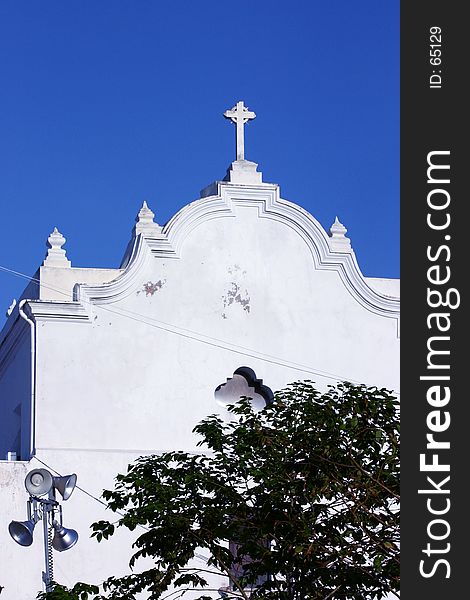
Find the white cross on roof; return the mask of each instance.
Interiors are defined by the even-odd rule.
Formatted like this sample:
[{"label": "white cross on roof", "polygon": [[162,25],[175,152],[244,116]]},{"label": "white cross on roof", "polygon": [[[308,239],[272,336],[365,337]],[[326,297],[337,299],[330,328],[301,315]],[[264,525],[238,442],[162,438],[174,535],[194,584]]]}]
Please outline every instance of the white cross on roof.
[{"label": "white cross on roof", "polygon": [[236,160],[245,160],[244,155],[244,124],[255,118],[256,114],[245,107],[243,101],[239,101],[233,108],[224,112],[224,117],[231,120],[232,122],[236,124]]}]

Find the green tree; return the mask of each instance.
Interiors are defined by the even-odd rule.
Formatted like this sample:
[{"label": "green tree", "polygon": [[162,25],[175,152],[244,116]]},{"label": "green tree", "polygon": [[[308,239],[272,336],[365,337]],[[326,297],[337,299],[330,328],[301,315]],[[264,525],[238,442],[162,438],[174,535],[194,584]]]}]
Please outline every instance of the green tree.
[{"label": "green tree", "polygon": [[[165,598],[175,589],[180,590],[170,598],[181,597],[185,591],[194,590],[190,598],[209,599],[210,571],[227,576],[227,588],[220,594],[227,598],[278,600],[365,600],[382,597],[388,592],[399,593],[399,418],[396,398],[386,390],[342,383],[322,395],[309,381],[292,384],[276,395],[274,402],[259,412],[254,411],[248,398],[229,408],[233,417],[230,422],[213,415],[203,420],[194,430],[201,436],[202,453],[195,455],[179,451],[142,457],[129,467],[126,475],[117,475],[115,490],[103,492],[110,508],[124,514],[115,525],[104,520],[91,526],[98,540],[109,537],[118,526],[133,530],[140,526],[147,530],[136,539],[131,566],[141,557],[152,557],[152,568],[119,578],[111,577],[104,584],[106,597],[113,600],[132,599],[143,590],[151,600]],[[198,554],[207,556],[207,563],[193,561]]]},{"label": "green tree", "polygon": [[98,586],[82,583],[77,583],[72,588],[68,588],[59,584],[54,584],[52,592],[41,592],[37,595],[38,600],[88,600],[93,593],[95,598],[98,598],[99,588]]}]

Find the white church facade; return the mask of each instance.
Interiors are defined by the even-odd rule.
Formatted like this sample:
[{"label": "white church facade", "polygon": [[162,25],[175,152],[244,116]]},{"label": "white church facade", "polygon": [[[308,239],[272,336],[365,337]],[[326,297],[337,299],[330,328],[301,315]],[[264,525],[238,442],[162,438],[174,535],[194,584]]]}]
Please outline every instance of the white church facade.
[{"label": "white church facade", "polygon": [[[2,600],[31,600],[40,589],[44,558],[39,524],[32,544],[25,548],[12,541],[7,528],[11,520],[27,521],[25,475],[33,469],[46,468],[54,475],[78,474],[77,488],[64,505],[64,525],[79,531],[79,541],[68,551],[54,554],[54,579],[69,586],[78,580],[96,584],[109,576],[127,572],[132,536],[122,531],[100,545],[90,537],[90,523],[113,517],[100,501],[101,490],[113,488],[113,478],[140,455],[173,450],[198,451],[192,429],[205,416],[222,410],[227,398],[223,385],[242,367],[252,370],[273,392],[301,379],[311,379],[321,389],[342,379],[399,390],[399,280],[368,278],[362,274],[344,226],[336,219],[328,233],[305,209],[282,198],[278,184],[264,183],[256,165],[244,158],[243,126],[253,116],[240,101],[227,115],[237,126],[237,156],[224,179],[204,188],[199,199],[182,208],[163,228],[145,202],[139,213],[121,265],[116,269],[74,268],[66,256],[63,236],[56,230],[49,236],[47,258],[11,312],[0,337],[0,535]],[[228,583],[221,577],[215,584],[222,587]]]}]

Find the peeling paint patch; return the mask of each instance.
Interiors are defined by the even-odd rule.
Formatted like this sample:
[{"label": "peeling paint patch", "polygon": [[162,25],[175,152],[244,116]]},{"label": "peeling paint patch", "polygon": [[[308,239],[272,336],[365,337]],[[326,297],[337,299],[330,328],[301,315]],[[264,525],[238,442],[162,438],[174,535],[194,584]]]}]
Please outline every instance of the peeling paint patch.
[{"label": "peeling paint patch", "polygon": [[246,275],[247,271],[246,270],[242,270],[240,266],[237,264],[236,264],[232,267],[228,267],[228,269],[227,270],[230,275],[242,275],[242,276]]},{"label": "peeling paint patch", "polygon": [[138,291],[137,290],[137,295],[141,293],[141,292],[145,292],[146,297],[147,296],[152,296],[163,287],[166,282],[166,280],[160,280],[156,282],[155,283],[150,281],[147,282],[143,284],[143,289]]},{"label": "peeling paint patch", "polygon": [[231,316],[230,312],[237,309],[237,304],[248,315],[251,311],[251,299],[246,287],[247,275],[247,271],[243,269],[243,267],[238,264],[235,264],[226,266],[228,276],[226,286],[226,293],[221,297],[223,304],[223,309],[221,312],[222,319],[227,319]]},{"label": "peeling paint patch", "polygon": [[[250,312],[250,297],[246,289],[242,290],[242,288],[235,282],[230,282],[230,288],[227,290],[226,295],[222,296],[223,304],[224,308],[227,308],[235,304],[239,304],[247,314]],[[226,314],[224,313],[221,315],[226,319]]]}]

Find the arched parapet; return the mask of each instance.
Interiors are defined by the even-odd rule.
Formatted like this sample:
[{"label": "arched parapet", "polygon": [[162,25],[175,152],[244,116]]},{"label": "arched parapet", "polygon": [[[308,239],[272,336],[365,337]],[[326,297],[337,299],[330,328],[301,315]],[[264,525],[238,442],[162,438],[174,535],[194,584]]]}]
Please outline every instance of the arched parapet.
[{"label": "arched parapet", "polygon": [[113,302],[131,293],[138,281],[143,268],[151,259],[180,259],[184,242],[199,225],[215,219],[236,218],[238,207],[248,206],[257,208],[259,218],[277,221],[290,228],[304,241],[310,252],[314,269],[336,271],[350,294],[366,309],[384,317],[399,319],[399,299],[381,293],[370,286],[360,270],[353,250],[345,233],[346,229],[337,219],[328,234],[317,220],[307,211],[296,204],[281,198],[278,185],[265,183],[253,184],[236,184],[220,180],[203,192],[203,197],[185,206],[169,220],[164,227],[148,228],[134,234],[123,262],[124,272],[112,282],[98,286],[76,285],[75,300],[83,299],[101,304]]}]

